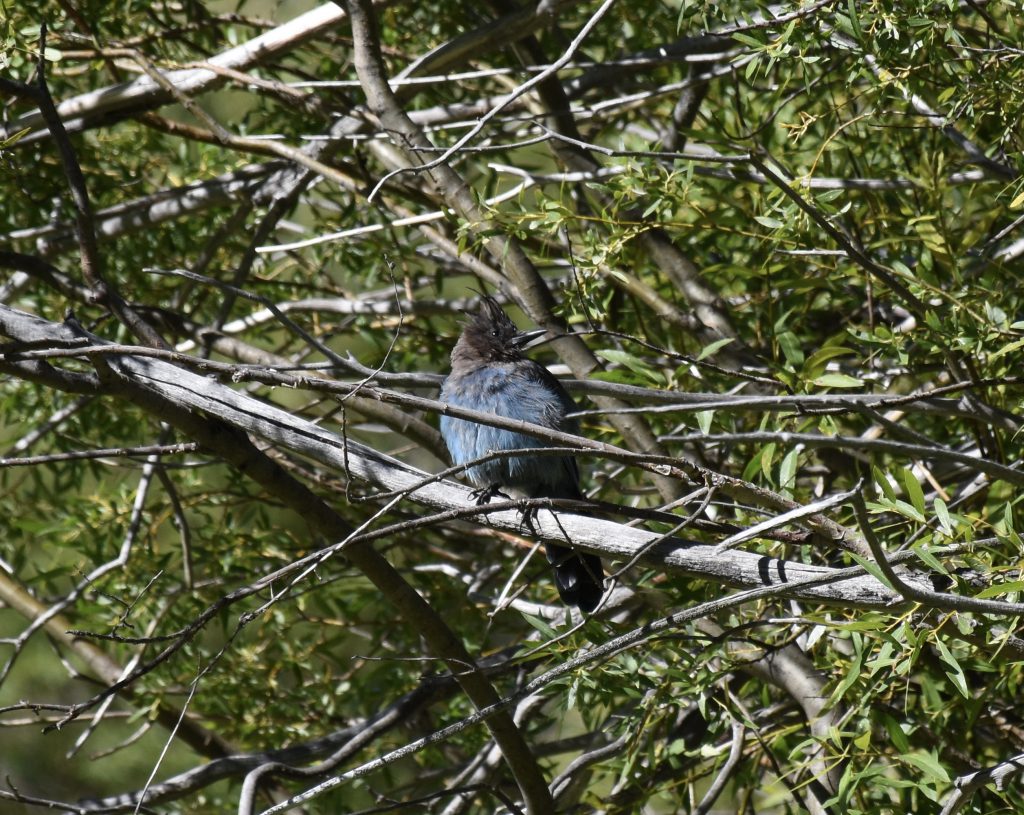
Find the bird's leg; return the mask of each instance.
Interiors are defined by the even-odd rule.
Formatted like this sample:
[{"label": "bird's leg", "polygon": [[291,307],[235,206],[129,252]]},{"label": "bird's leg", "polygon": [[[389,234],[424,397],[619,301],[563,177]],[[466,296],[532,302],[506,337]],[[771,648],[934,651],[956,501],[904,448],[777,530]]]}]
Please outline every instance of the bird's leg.
[{"label": "bird's leg", "polygon": [[520,532],[526,531],[530,534],[536,536],[538,531],[535,522],[538,516],[539,509],[544,508],[553,511],[549,503],[545,506],[529,505],[524,504],[541,496],[533,496],[523,499],[519,507],[521,515],[520,524]]},{"label": "bird's leg", "polygon": [[526,507],[520,507],[521,516],[520,519],[520,534],[524,529],[531,535],[536,535],[536,528],[534,522],[537,516],[538,508],[534,506],[528,506]]},{"label": "bird's leg", "polygon": [[470,493],[470,497],[478,506],[490,503],[494,497],[499,496],[507,500],[511,500],[510,496],[501,491],[501,485],[496,483],[475,490]]}]

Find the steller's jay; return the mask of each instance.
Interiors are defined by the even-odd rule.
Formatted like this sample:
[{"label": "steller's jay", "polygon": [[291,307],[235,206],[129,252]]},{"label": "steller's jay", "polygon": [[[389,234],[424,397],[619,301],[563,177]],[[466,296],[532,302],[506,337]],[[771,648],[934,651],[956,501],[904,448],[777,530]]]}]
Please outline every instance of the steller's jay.
[{"label": "steller's jay", "polygon": [[[468,320],[451,354],[451,370],[442,387],[440,400],[451,405],[529,422],[566,432],[577,433],[577,423],[566,415],[577,407],[559,381],[544,367],[522,355],[527,345],[545,331],[520,332],[496,301],[485,294],[480,312]],[[576,458],[521,455],[491,460],[468,468],[465,473],[483,502],[502,491],[513,497],[581,498]],[[495,451],[552,446],[546,442],[520,433],[442,415],[440,430],[455,465],[462,465]],[[563,601],[590,613],[601,599],[603,570],[599,557],[546,542],[546,556],[554,568],[556,586]]]}]

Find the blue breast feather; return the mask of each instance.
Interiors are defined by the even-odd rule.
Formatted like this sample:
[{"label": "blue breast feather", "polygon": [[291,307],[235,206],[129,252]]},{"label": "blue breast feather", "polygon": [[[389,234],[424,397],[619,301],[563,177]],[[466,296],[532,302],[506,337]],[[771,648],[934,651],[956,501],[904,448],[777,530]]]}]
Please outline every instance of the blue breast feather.
[{"label": "blue breast feather", "polygon": [[[462,373],[448,375],[439,399],[451,405],[538,424],[567,432],[577,432],[576,422],[564,415],[577,407],[560,385],[533,361],[523,361],[515,363],[492,364]],[[571,457],[548,457],[519,456],[489,462],[467,469],[466,476],[475,486],[486,487],[494,484],[521,489],[531,496],[574,497],[578,495],[578,477],[575,459]],[[517,432],[487,426],[443,415],[440,421],[440,429],[455,464],[463,464],[494,451],[551,446],[546,442]]]}]

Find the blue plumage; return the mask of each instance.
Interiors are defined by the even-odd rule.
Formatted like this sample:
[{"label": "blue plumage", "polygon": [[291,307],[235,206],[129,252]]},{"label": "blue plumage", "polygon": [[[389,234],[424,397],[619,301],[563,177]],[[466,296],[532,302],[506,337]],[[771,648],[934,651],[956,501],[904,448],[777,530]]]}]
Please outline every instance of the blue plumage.
[{"label": "blue plumage", "polygon": [[[564,415],[576,408],[564,390],[538,386],[538,379],[548,371],[530,360],[523,359],[516,362],[492,363],[465,371],[454,370],[445,383],[439,399],[449,404],[537,424],[568,432],[577,432],[576,423]],[[520,490],[530,497],[575,497],[579,495],[577,466],[573,457],[531,457],[521,456],[489,461],[467,469],[466,476],[477,487],[497,485]],[[441,416],[441,430],[455,464],[465,464],[488,452],[549,446],[544,441],[516,432],[487,426],[447,416]]]},{"label": "blue plumage", "polygon": [[[492,297],[484,297],[482,310],[467,323],[452,353],[452,369],[442,388],[440,400],[448,404],[575,433],[578,425],[565,415],[575,410],[575,404],[562,385],[542,366],[522,355],[523,348],[532,338],[545,332],[520,332]],[[581,498],[577,464],[573,456],[518,456],[489,460],[466,469],[466,477],[487,496],[497,490],[521,497]],[[494,451],[549,447],[547,442],[527,435],[448,416],[441,416],[440,430],[455,464],[465,464]],[[591,612],[602,596],[602,565],[595,555],[577,553],[562,546],[546,544],[547,557],[554,567],[557,589],[565,602]]]}]

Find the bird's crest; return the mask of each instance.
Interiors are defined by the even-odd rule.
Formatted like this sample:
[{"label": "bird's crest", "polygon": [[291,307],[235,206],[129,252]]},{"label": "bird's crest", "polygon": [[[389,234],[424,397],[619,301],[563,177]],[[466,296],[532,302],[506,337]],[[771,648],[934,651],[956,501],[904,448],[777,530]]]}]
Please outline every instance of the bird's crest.
[{"label": "bird's crest", "polygon": [[520,334],[519,330],[495,299],[488,295],[481,295],[481,304],[479,310],[468,319],[456,348],[457,354],[484,360],[512,360],[522,358],[521,350],[514,341]]}]

